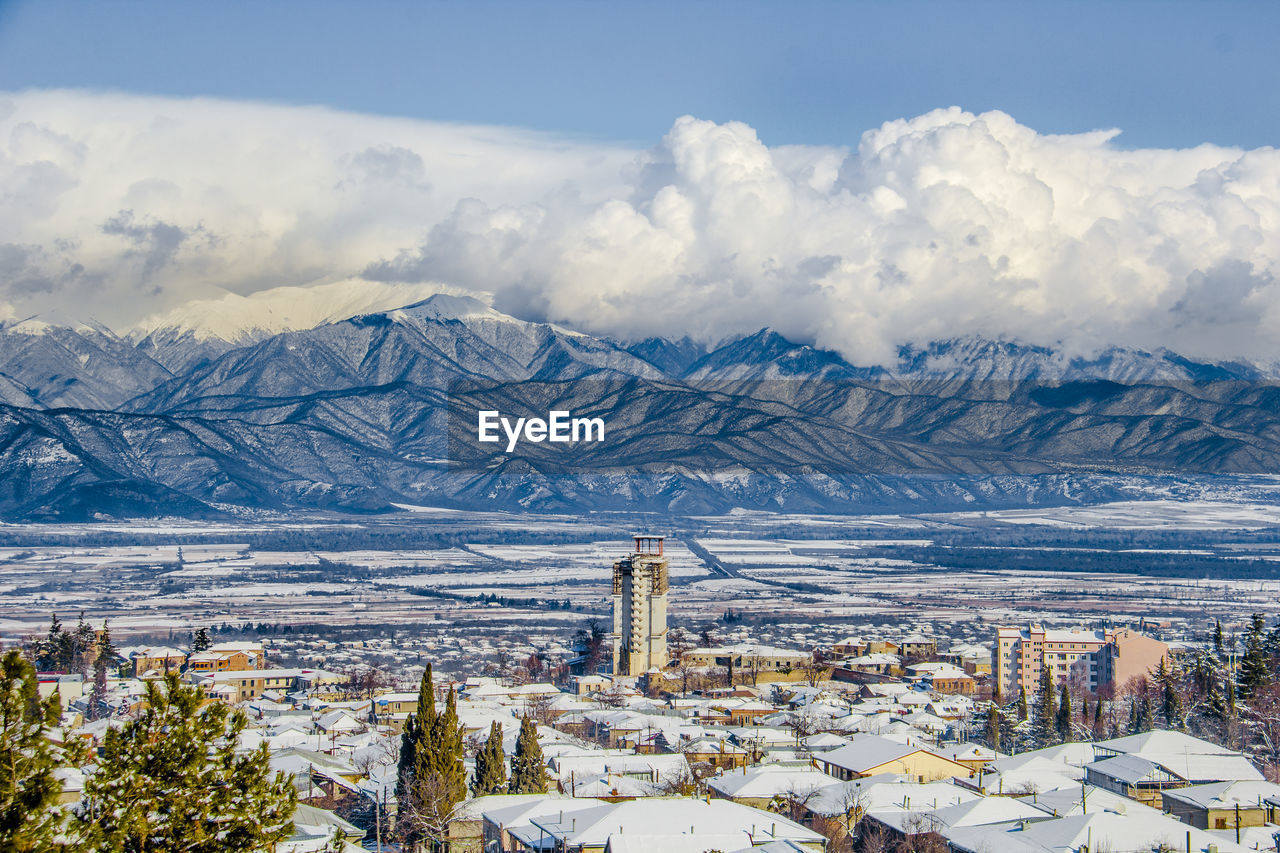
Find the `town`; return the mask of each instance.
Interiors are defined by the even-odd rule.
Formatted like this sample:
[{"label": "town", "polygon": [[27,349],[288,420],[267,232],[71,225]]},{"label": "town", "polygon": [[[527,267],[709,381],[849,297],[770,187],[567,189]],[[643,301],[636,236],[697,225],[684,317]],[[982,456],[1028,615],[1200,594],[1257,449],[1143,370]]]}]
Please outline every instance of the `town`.
[{"label": "town", "polygon": [[[380,667],[396,638],[320,641],[259,625],[253,632],[204,625],[165,644],[116,645],[109,624],[65,623],[54,613],[46,630],[15,644],[4,659],[1,752],[20,753],[41,797],[13,827],[43,842],[13,849],[115,849],[140,835],[161,838],[208,823],[224,833],[249,832],[245,848],[291,853],[368,850],[707,853],[711,851],[1040,851],[1176,851],[1222,853],[1276,848],[1280,841],[1280,632],[1272,616],[1251,613],[1196,637],[1161,640],[1159,625],[990,624],[986,636],[957,641],[931,630],[879,631],[797,646],[771,645],[751,637],[732,616],[698,629],[670,623],[671,561],[664,535],[637,534],[612,566],[612,624],[588,617],[554,644],[523,657],[457,644],[458,653]],[[141,745],[171,742],[174,727],[203,732],[212,768],[178,772]],[[156,813],[143,794],[156,786],[203,809]],[[253,792],[217,815],[209,784]]]}]

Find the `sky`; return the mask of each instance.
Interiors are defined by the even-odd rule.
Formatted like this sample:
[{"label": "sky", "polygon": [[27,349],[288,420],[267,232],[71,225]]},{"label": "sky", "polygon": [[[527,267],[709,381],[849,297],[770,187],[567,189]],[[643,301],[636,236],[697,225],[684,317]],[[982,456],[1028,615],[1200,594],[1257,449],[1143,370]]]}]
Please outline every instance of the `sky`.
[{"label": "sky", "polygon": [[864,363],[888,359],[899,344],[966,335],[1015,339],[1087,354],[1105,346],[1167,347],[1194,356],[1280,361],[1274,332],[1280,321],[1280,4],[1159,2],[1059,3],[534,3],[80,3],[0,1],[0,318],[98,319],[118,328],[197,299],[344,280],[421,290],[425,282],[487,295],[501,311],[618,337],[688,334],[707,341],[768,326]]},{"label": "sky", "polygon": [[1107,0],[1103,2],[758,2],[420,2],[218,2],[0,1],[0,86],[6,89],[63,87],[326,105],[349,111],[472,123],[509,125],[645,145],[681,115],[750,124],[768,144],[843,144],[885,121],[955,104],[975,113],[998,108],[1045,134],[1121,127],[1125,146],[1182,147],[1204,142],[1251,147],[1274,144],[1280,136],[1280,89],[1275,46],[1280,30],[1280,5],[1269,0],[1206,2],[1171,0]]}]

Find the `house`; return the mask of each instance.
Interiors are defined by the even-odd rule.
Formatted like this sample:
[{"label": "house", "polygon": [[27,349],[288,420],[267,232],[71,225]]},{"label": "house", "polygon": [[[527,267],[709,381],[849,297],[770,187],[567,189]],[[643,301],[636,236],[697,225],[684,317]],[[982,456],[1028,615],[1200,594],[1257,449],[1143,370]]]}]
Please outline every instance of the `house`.
[{"label": "house", "polygon": [[724,774],[707,780],[707,789],[711,796],[762,809],[785,805],[789,799],[804,801],[819,790],[839,783],[829,775],[811,767],[799,767],[775,764],[758,766]]},{"label": "house", "polygon": [[175,648],[159,646],[160,647],[129,647],[119,652],[128,662],[132,675],[137,678],[157,678],[168,672],[179,672],[187,665],[187,653]]},{"label": "house", "polygon": [[812,760],[815,767],[841,781],[847,781],[887,773],[905,775],[921,783],[954,777],[967,778],[971,772],[970,767],[917,746],[902,743],[875,735],[860,734],[854,736],[848,745],[814,756]]},{"label": "house", "polygon": [[940,662],[927,662],[907,666],[907,675],[909,679],[925,682],[935,692],[956,695],[973,695],[977,689],[977,684],[974,678],[962,669],[952,664]]},{"label": "house", "polygon": [[1117,755],[1088,765],[1085,769],[1086,781],[1090,784],[1141,802],[1154,808],[1162,808],[1162,793],[1165,789],[1182,787],[1188,784],[1183,779],[1154,763],[1136,755]]},{"label": "house", "polygon": [[512,849],[525,851],[552,849],[585,853],[603,853],[607,850],[620,850],[619,844],[626,844],[627,851],[705,850],[709,849],[736,850],[778,841],[790,841],[803,850],[819,852],[825,849],[825,838],[818,833],[782,816],[724,800],[670,799],[656,798],[601,805],[561,817],[557,811],[532,819],[530,828],[522,834],[511,833],[526,846]]},{"label": "house", "polygon": [[931,658],[937,655],[937,641],[918,633],[914,633],[901,640],[898,644],[898,652],[901,656],[916,659]]},{"label": "house", "polygon": [[1274,822],[1277,810],[1268,800],[1280,801],[1280,785],[1263,781],[1231,781],[1190,786],[1164,792],[1162,800],[1165,811],[1184,822],[1199,829],[1220,830],[1259,826]]},{"label": "house", "polygon": [[194,672],[203,673],[252,670],[266,668],[266,659],[262,645],[257,643],[235,642],[215,645],[202,652],[194,653],[188,657],[188,668]]}]

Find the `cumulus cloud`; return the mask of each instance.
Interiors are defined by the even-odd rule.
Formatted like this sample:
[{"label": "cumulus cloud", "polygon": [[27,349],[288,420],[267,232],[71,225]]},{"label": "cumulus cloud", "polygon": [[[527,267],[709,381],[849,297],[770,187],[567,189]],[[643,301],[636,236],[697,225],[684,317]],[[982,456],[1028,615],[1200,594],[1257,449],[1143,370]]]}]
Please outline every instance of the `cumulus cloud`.
[{"label": "cumulus cloud", "polygon": [[[0,298],[34,304],[135,295],[138,315],[199,295],[362,276],[385,282],[441,281],[493,293],[496,308],[622,338],[689,334],[709,341],[770,326],[795,339],[833,348],[862,363],[890,359],[897,345],[967,335],[1007,338],[1087,353],[1108,345],[1164,347],[1202,357],[1278,358],[1271,332],[1280,320],[1280,153],[1273,149],[1123,150],[1112,131],[1043,136],[999,111],[976,115],[952,108],[887,123],[843,148],[765,145],[747,125],[680,118],[655,146],[639,151],[504,130],[355,116],[319,109],[65,93],[11,95],[0,123],[0,224],[27,252],[18,276],[0,283]],[[49,283],[47,290],[15,286],[20,281]]]}]

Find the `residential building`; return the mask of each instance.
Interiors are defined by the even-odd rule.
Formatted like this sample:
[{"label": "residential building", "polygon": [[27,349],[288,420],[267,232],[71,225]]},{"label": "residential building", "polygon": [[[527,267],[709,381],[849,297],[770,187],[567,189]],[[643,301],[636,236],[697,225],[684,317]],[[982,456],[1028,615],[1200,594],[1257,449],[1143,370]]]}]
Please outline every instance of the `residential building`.
[{"label": "residential building", "polygon": [[1262,826],[1270,822],[1276,810],[1267,799],[1280,799],[1280,785],[1263,781],[1230,781],[1191,786],[1163,792],[1163,806],[1166,811],[1184,822],[1199,829],[1212,830],[1234,829],[1240,827]]},{"label": "residential building", "polygon": [[1048,667],[1056,684],[1075,683],[1094,691],[1107,684],[1122,685],[1134,676],[1141,675],[1158,666],[1161,659],[1168,656],[1168,645],[1127,628],[1102,630],[1068,629],[1048,629],[1033,625],[1025,629],[1002,627],[997,629],[996,644],[992,653],[992,669],[1004,694],[1013,697],[1023,688],[1031,695],[1038,688],[1043,668]]},{"label": "residential building", "polygon": [[215,645],[203,652],[194,653],[188,657],[188,670],[201,673],[237,671],[236,672],[266,668],[266,658],[261,643],[234,642]]},{"label": "residential building", "polygon": [[848,781],[884,773],[905,775],[920,783],[955,777],[967,778],[972,771],[968,766],[920,747],[873,735],[860,734],[854,736],[849,744],[813,757],[814,766],[841,781]]}]

